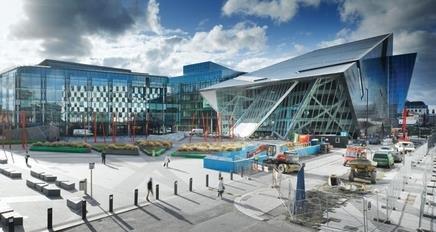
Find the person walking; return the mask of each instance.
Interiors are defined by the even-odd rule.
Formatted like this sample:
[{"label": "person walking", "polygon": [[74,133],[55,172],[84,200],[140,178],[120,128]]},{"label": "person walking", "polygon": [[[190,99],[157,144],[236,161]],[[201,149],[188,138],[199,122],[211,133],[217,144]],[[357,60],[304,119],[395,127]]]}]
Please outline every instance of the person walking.
[{"label": "person walking", "polygon": [[146,200],[149,201],[149,198],[150,192],[152,196],[153,194],[153,185],[152,178],[150,177],[148,182],[147,185],[147,191]]},{"label": "person walking", "polygon": [[222,200],[223,199],[223,195],[225,188],[223,181],[223,177],[222,176],[219,180],[218,187],[218,198],[219,196]]},{"label": "person walking", "polygon": [[28,153],[28,150],[26,150],[25,160],[26,166],[30,166],[28,164],[28,160],[30,156]]},{"label": "person walking", "polygon": [[168,168],[169,167],[170,159],[169,155],[165,155],[167,156],[165,157],[163,166]]},{"label": "person walking", "polygon": [[106,163],[106,153],[104,152],[101,153],[102,162],[105,166]]}]

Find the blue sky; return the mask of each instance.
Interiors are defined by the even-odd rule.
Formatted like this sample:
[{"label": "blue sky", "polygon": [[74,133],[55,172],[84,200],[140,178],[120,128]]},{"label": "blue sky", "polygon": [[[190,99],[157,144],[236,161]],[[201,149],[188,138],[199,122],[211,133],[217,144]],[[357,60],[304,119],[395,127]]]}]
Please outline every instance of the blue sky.
[{"label": "blue sky", "polygon": [[423,100],[432,105],[436,105],[436,99],[432,97],[436,83],[433,67],[436,57],[436,1],[430,0],[413,1],[405,0],[267,0],[87,0],[62,1],[54,0],[0,0],[0,70],[13,65],[34,64],[46,58],[65,60],[127,68],[141,72],[173,76],[182,74],[182,65],[210,60],[241,71],[251,71],[315,49],[392,32],[394,33],[394,54],[419,52],[409,95],[410,100]]}]

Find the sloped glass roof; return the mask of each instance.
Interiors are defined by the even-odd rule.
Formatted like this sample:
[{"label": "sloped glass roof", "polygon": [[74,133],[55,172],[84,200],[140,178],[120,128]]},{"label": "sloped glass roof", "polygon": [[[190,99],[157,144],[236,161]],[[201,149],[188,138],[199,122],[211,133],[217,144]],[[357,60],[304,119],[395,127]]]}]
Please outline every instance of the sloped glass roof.
[{"label": "sloped glass roof", "polygon": [[352,65],[352,63],[364,57],[370,51],[384,40],[392,36],[392,34],[387,34],[352,42],[316,50],[284,61],[237,77],[237,78],[213,85],[205,89],[212,89],[228,87],[239,85],[247,85],[254,84],[254,82],[245,79],[255,77],[260,81],[256,81],[256,84],[261,83],[279,80],[293,79],[313,76],[317,76],[337,73],[342,72]]}]

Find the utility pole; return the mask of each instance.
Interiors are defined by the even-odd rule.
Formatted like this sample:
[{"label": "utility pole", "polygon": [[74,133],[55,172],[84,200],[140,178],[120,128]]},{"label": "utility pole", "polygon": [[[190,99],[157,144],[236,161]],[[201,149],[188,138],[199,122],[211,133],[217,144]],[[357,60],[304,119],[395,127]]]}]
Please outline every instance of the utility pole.
[{"label": "utility pole", "polygon": [[366,118],[365,133],[366,140],[368,143],[368,129],[369,113],[369,101],[368,88],[366,88]]}]

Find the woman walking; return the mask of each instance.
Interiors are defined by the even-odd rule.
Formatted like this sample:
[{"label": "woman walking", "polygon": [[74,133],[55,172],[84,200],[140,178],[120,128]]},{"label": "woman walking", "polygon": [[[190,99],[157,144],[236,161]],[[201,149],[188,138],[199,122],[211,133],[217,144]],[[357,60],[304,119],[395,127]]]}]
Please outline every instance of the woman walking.
[{"label": "woman walking", "polygon": [[224,198],[222,197],[225,189],[225,187],[223,182],[223,178],[222,176],[219,180],[218,189],[218,198],[219,196],[222,200]]}]

